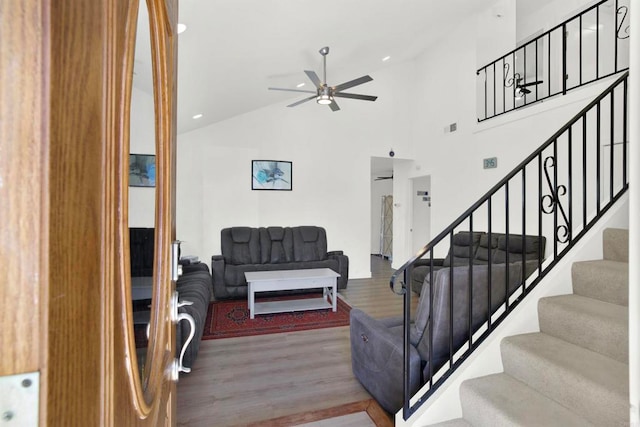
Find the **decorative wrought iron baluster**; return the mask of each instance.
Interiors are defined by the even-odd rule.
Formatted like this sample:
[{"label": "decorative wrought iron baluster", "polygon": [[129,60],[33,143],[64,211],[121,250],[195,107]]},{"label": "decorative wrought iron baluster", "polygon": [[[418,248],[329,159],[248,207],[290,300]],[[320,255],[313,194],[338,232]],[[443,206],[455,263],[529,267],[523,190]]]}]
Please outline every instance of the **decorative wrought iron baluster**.
[{"label": "decorative wrought iron baluster", "polygon": [[628,15],[628,6],[620,6],[617,10],[617,15],[622,15],[622,19],[620,19],[616,32],[616,37],[619,39],[628,39],[630,36],[630,25],[626,25],[623,30],[626,19]]},{"label": "decorative wrought iron baluster", "polygon": [[509,63],[505,63],[503,67],[504,71],[504,75],[503,82],[505,88],[513,87],[515,83],[519,80],[521,80],[521,75],[518,73],[514,73],[513,76],[509,77],[510,68],[510,64]]},{"label": "decorative wrought iron baluster", "polygon": [[561,205],[560,197],[567,194],[567,189],[565,185],[561,184],[554,189],[550,175],[549,170],[556,167],[554,156],[547,156],[544,161],[544,174],[551,194],[543,195],[541,199],[541,210],[546,214],[553,214],[557,208],[562,217],[564,224],[558,224],[555,233],[555,237],[558,242],[563,244],[568,242],[570,235],[569,231],[571,224],[563,206]]}]

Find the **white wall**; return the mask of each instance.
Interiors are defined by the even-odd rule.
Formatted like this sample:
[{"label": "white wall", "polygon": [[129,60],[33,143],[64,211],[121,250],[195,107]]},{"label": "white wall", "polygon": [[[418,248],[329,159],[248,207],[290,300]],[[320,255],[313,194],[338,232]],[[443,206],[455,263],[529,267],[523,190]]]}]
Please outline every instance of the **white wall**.
[{"label": "white wall", "polygon": [[[152,96],[134,87],[132,89],[130,136],[130,153],[137,154],[155,154],[155,133],[154,106]],[[155,187],[129,187],[129,227],[154,227],[155,219]]]},{"label": "white wall", "polygon": [[[260,109],[217,124],[178,136],[178,183],[177,238],[185,241],[182,252],[195,255],[208,262],[211,255],[220,254],[220,229],[232,226],[275,226],[318,225],[326,228],[329,250],[342,250],[350,257],[350,278],[370,277],[371,208],[370,161],[371,156],[385,157],[391,145],[399,155],[408,151],[410,135],[411,87],[405,83],[413,80],[413,63],[406,63],[371,74],[375,81],[362,86],[361,92],[380,96],[375,103],[340,99],[341,110],[337,112],[311,102],[292,108],[285,107],[290,101]],[[293,191],[250,191],[250,166],[253,159],[289,160],[293,162]]]}]

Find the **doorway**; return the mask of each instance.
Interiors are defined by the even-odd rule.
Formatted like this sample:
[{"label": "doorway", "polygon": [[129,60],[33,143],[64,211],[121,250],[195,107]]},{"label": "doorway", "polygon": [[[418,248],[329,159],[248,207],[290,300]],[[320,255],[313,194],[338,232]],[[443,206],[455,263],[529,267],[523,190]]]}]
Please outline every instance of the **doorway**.
[{"label": "doorway", "polygon": [[371,254],[383,257],[391,260],[393,255],[392,246],[393,248],[393,159],[373,157],[371,159]]}]

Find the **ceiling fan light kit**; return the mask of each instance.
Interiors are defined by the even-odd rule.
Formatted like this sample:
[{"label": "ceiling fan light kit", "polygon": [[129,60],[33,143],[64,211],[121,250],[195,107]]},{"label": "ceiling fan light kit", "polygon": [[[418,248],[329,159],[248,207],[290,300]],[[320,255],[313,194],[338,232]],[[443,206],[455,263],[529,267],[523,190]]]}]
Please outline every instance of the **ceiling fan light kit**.
[{"label": "ceiling fan light kit", "polygon": [[316,73],[310,70],[304,70],[305,73],[315,86],[316,90],[314,91],[296,89],[280,88],[267,88],[270,90],[275,90],[296,92],[309,93],[314,94],[287,106],[288,107],[294,107],[315,98],[317,103],[323,105],[328,105],[333,112],[340,110],[334,98],[339,97],[371,101],[375,101],[377,96],[355,94],[341,92],[344,90],[373,80],[370,76],[366,75],[356,79],[334,86],[327,85],[326,80],[326,56],[329,52],[329,47],[322,47],[319,51],[323,58],[323,80],[321,81]]},{"label": "ceiling fan light kit", "polygon": [[324,105],[328,105],[332,103],[334,100],[330,93],[329,86],[328,88],[326,85],[318,89],[318,93],[319,93],[316,99],[318,104]]}]

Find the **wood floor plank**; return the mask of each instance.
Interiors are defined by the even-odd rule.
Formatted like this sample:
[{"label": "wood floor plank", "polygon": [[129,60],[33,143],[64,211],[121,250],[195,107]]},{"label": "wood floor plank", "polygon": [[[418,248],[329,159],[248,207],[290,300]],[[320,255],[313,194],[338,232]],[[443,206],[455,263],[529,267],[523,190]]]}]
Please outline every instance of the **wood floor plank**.
[{"label": "wood floor plank", "polygon": [[[181,376],[177,390],[178,426],[246,426],[279,417],[322,410],[372,399],[352,374],[349,335],[349,326],[304,331],[202,341],[197,359],[190,374]],[[346,289],[339,293],[353,307],[358,307],[376,319],[402,315],[403,299],[389,290],[389,279],[393,271],[388,260],[372,256],[372,279],[350,280]]]}]

